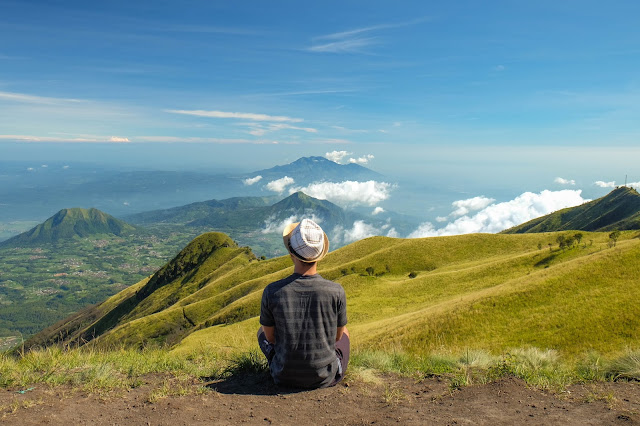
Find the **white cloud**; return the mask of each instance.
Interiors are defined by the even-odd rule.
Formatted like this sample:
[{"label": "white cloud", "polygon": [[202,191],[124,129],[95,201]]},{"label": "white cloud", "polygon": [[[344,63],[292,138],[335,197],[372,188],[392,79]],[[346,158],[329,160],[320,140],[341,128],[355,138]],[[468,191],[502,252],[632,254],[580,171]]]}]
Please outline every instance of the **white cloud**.
[{"label": "white cloud", "polygon": [[361,53],[365,47],[376,44],[378,43],[375,38],[372,37],[368,38],[356,38],[326,43],[312,46],[308,50],[313,52],[332,53]]},{"label": "white cloud", "polygon": [[273,116],[265,114],[217,111],[195,110],[164,110],[167,112],[177,114],[205,117],[214,118],[225,118],[246,119],[256,121],[289,122],[302,122],[303,119],[284,116]]},{"label": "white cloud", "polygon": [[264,125],[260,123],[240,123],[240,125],[251,127],[248,133],[257,136],[261,136],[266,134],[272,132],[283,130],[298,130],[303,131],[309,133],[317,133],[317,129],[308,127],[302,127],[294,126],[284,123],[271,123]]},{"label": "white cloud", "polygon": [[18,102],[36,104],[51,104],[74,103],[80,103],[84,101],[77,99],[45,97],[18,93],[4,92],[0,91],[0,99]]},{"label": "white cloud", "polygon": [[65,170],[70,168],[70,166],[69,165],[65,165],[64,164],[63,169],[65,169]]},{"label": "white cloud", "polygon": [[[260,232],[264,234],[273,233],[280,233],[280,235],[286,226],[292,223],[298,222],[299,220],[297,215],[291,215],[291,216],[281,221],[276,220],[275,216],[271,216],[265,220],[265,227]],[[315,219],[316,223],[318,223]]]},{"label": "white cloud", "polygon": [[378,206],[373,210],[374,211],[370,214],[375,215],[385,212],[384,208]]},{"label": "white cloud", "polygon": [[374,155],[368,154],[358,158],[351,158],[349,159],[349,163],[363,164],[366,164],[371,160],[375,158]]},{"label": "white cloud", "polygon": [[527,192],[510,201],[490,205],[472,216],[463,216],[441,228],[435,228],[431,222],[425,222],[407,237],[412,238],[417,238],[434,236],[453,235],[473,233],[495,233],[561,209],[579,205],[590,200],[582,199],[581,190],[569,190],[553,191],[545,190],[538,194]]},{"label": "white cloud", "polygon": [[40,168],[48,168],[48,165],[44,164],[40,166],[42,167]]},{"label": "white cloud", "polygon": [[616,184],[615,185],[615,181],[606,182],[602,181],[597,181],[593,184],[602,188],[614,188]]},{"label": "white cloud", "polygon": [[131,141],[127,138],[125,137],[121,137],[113,136],[109,138],[109,141],[111,142],[124,143],[129,142]]},{"label": "white cloud", "polygon": [[638,182],[632,182],[627,184],[627,186],[632,187],[636,189],[640,189],[640,181]]},{"label": "white cloud", "polygon": [[574,185],[576,184],[575,180],[571,179],[565,179],[561,177],[556,177],[554,180],[554,182],[562,185]]},{"label": "white cloud", "polygon": [[259,175],[252,178],[248,178],[243,180],[243,183],[246,185],[252,185],[258,182],[263,178],[261,177],[263,176]]},{"label": "white cloud", "polygon": [[27,171],[34,171],[34,168],[33,167],[29,167],[28,169],[27,167]]},{"label": "white cloud", "polygon": [[336,163],[341,163],[342,159],[347,156],[352,154],[352,153],[345,151],[339,151],[335,150],[331,152],[327,152],[324,157]]},{"label": "white cloud", "polygon": [[436,216],[436,221],[439,222],[445,222],[449,219],[447,217],[439,216],[437,218]]},{"label": "white cloud", "polygon": [[495,199],[482,196],[479,196],[468,199],[455,201],[451,205],[456,209],[449,216],[458,217],[463,216],[468,214],[472,211],[480,210],[486,207],[495,201]]},{"label": "white cloud", "polygon": [[417,24],[425,19],[418,19],[412,21],[389,24],[382,24],[354,29],[325,35],[314,38],[314,41],[319,40],[337,40],[337,41],[311,46],[308,50],[315,52],[346,53],[366,53],[363,48],[372,45],[381,43],[378,37],[363,37],[364,34],[381,30],[407,26]]},{"label": "white cloud", "polygon": [[371,180],[366,182],[350,181],[346,181],[338,183],[332,182],[319,182],[313,183],[305,187],[297,187],[288,189],[290,193],[301,191],[310,196],[320,199],[325,199],[335,203],[347,206],[360,205],[368,205],[373,206],[388,198],[394,185],[384,182],[379,182]]},{"label": "white cloud", "polygon": [[347,244],[362,239],[373,236],[378,235],[378,231],[375,227],[360,220],[354,222],[351,229],[345,229],[341,226],[336,226],[332,232],[331,241],[334,241],[336,245]]},{"label": "white cloud", "polygon": [[264,223],[264,227],[260,232],[264,234],[273,233],[281,234],[285,227],[286,226],[292,223],[298,222],[305,218],[310,219],[318,224],[322,224],[322,218],[315,215],[311,209],[305,209],[305,212],[298,212],[301,214],[293,214],[284,220],[278,221],[275,215],[273,215],[266,219]]},{"label": "white cloud", "polygon": [[[285,189],[287,186],[291,185],[295,182],[293,178],[286,176],[282,178],[277,180],[272,181],[266,184],[266,188],[270,190],[275,192],[282,193]],[[294,191],[290,193],[297,192],[295,191]]]},{"label": "white cloud", "polygon": [[399,236],[395,228],[391,228],[386,232],[380,232],[389,228],[389,226],[383,226],[382,230],[377,227],[360,220],[356,220],[353,224],[351,229],[345,229],[341,226],[336,226],[331,233],[331,239],[336,245],[343,244],[348,244],[355,241],[374,236],[384,235],[390,237],[396,238]]}]

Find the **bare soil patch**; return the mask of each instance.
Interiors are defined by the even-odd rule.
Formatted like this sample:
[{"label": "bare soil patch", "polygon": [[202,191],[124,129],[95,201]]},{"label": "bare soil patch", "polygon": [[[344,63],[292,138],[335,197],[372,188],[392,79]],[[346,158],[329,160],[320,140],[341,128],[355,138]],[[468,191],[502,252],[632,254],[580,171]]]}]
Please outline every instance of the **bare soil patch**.
[{"label": "bare soil patch", "polygon": [[322,424],[342,425],[389,424],[423,425],[488,424],[494,425],[535,424],[588,425],[615,424],[633,425],[640,423],[640,383],[597,383],[573,386],[563,392],[554,393],[531,388],[519,379],[505,378],[493,383],[451,390],[448,381],[436,378],[417,381],[405,377],[387,376],[376,382],[352,379],[333,388],[299,392],[278,388],[261,376],[246,376],[222,381],[191,385],[187,396],[158,396],[157,390],[167,382],[163,377],[149,377],[145,385],[126,391],[112,391],[107,394],[89,393],[62,386],[50,388],[39,386],[21,394],[19,389],[0,390],[0,422],[23,425],[58,424],[72,425],[98,424],[121,425],[280,424],[291,425]]}]

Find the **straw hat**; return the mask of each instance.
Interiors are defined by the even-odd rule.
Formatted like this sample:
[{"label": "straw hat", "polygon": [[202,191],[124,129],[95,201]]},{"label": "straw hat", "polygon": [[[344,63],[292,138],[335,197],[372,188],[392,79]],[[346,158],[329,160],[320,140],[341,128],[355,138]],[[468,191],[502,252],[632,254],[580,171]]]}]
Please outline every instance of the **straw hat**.
[{"label": "straw hat", "polygon": [[319,225],[309,219],[303,219],[301,222],[293,223],[286,226],[283,232],[283,237],[284,245],[291,254],[302,262],[311,263],[321,260],[327,253],[329,249],[329,241],[327,236]]}]

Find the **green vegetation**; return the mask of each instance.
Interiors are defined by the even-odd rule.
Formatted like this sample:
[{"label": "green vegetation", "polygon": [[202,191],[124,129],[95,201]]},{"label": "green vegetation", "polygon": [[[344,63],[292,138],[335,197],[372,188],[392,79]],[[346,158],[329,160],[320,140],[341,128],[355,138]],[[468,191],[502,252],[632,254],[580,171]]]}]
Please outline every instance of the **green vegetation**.
[{"label": "green vegetation", "polygon": [[56,243],[46,243],[15,247],[10,245],[0,248],[0,337],[23,335],[27,337],[87,306],[104,301],[108,297],[123,290],[132,283],[143,279],[156,271],[189,241],[189,236],[173,233],[157,236],[140,233],[124,237],[108,234],[97,234],[81,238],[61,239]]},{"label": "green vegetation", "polygon": [[548,215],[537,218],[502,232],[507,234],[524,233],[534,233],[572,230],[595,231],[632,230],[640,229],[640,194],[633,188],[623,186],[617,188],[603,197],[576,207],[568,208],[554,212]]},{"label": "green vegetation", "polygon": [[[462,351],[487,351],[495,355],[526,345],[552,350],[567,360],[575,360],[594,349],[606,356],[615,356],[640,340],[640,307],[635,301],[640,295],[637,278],[640,274],[640,240],[637,232],[623,231],[615,248],[608,248],[609,233],[583,233],[582,239],[593,243],[540,251],[537,245],[556,240],[559,235],[575,237],[576,232],[514,235],[467,235],[409,240],[374,237],[360,241],[330,253],[321,264],[320,274],[341,283],[347,292],[349,321],[355,347],[362,350],[380,348],[388,352],[398,350],[413,356],[423,357],[435,353],[458,353]],[[75,344],[92,341],[101,348],[121,344],[137,347],[157,345],[182,353],[208,348],[225,352],[248,351],[253,347],[261,294],[264,286],[291,273],[291,262],[287,257],[258,261],[248,248],[237,247],[228,237],[210,232],[198,238],[164,268],[148,281],[143,281],[115,296],[34,337],[26,346],[56,343]]]},{"label": "green vegetation", "polygon": [[[133,349],[124,347],[99,350],[89,345],[76,349],[54,347],[30,351],[23,354],[0,354],[0,388],[22,389],[41,384],[52,386],[67,384],[86,391],[99,393],[138,387],[147,382],[149,376],[160,376],[162,384],[151,389],[147,401],[152,402],[169,395],[183,395],[195,392],[206,392],[205,382],[222,379],[235,375],[267,375],[267,366],[263,355],[256,349],[228,354],[203,349],[185,353],[156,348]],[[381,381],[380,375],[391,373],[421,379],[436,376],[448,381],[452,388],[488,382],[507,376],[515,376],[536,387],[559,390],[572,383],[589,381],[640,380],[640,352],[628,351],[619,356],[610,358],[591,353],[576,362],[566,362],[555,351],[527,348],[511,350],[497,355],[484,351],[467,350],[456,354],[433,354],[418,356],[397,351],[357,350],[352,354],[346,380]]]},{"label": "green vegetation", "polygon": [[22,247],[53,243],[78,237],[81,238],[98,234],[122,236],[136,233],[136,228],[94,208],[89,209],[74,208],[61,210],[43,223],[0,244],[3,247]]}]

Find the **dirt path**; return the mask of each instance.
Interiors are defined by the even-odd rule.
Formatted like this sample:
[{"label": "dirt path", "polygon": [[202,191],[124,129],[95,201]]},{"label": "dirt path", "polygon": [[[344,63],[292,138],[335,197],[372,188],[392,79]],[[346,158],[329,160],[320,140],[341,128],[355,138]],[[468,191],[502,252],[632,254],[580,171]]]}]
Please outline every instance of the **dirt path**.
[{"label": "dirt path", "polygon": [[162,378],[152,378],[149,383],[129,391],[113,392],[106,396],[75,391],[68,387],[47,388],[40,386],[22,394],[12,390],[0,390],[0,421],[7,424],[36,425],[44,424],[63,425],[105,424],[114,425],[282,424],[289,425],[324,424],[340,425],[391,424],[415,425],[492,424],[560,424],[565,425],[640,424],[640,383],[603,383],[574,386],[559,395],[528,388],[521,380],[509,378],[493,383],[450,391],[446,381],[430,379],[419,382],[406,378],[386,377],[382,383],[366,382],[360,379],[333,388],[306,392],[290,393],[253,379],[232,380],[208,383],[206,392],[195,393],[201,385],[193,385],[191,395],[162,397],[154,401],[153,393],[161,386]]}]

